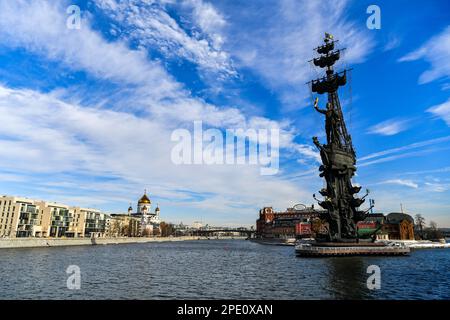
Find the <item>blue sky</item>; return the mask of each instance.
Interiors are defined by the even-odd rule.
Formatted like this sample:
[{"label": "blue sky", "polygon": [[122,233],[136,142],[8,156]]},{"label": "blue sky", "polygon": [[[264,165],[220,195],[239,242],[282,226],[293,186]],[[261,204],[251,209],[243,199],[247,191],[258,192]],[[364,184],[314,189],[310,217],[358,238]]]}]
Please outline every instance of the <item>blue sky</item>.
[{"label": "blue sky", "polygon": [[[323,141],[323,120],[312,108],[312,99],[305,84],[319,73],[307,61],[313,57],[312,49],[321,42],[324,32],[331,32],[347,49],[337,68],[352,67],[351,84],[340,91],[341,100],[357,153],[359,166],[355,181],[369,190],[379,212],[399,211],[401,202],[408,213],[419,213],[443,226],[450,226],[450,6],[446,0],[418,1],[255,1],[157,0],[42,1],[0,1],[0,107],[2,118],[0,129],[0,192],[97,208],[110,212],[123,212],[147,189],[154,204],[159,203],[163,220],[189,223],[197,220],[216,225],[252,225],[259,208],[268,205],[280,210],[298,203],[313,204],[312,195],[324,185],[317,174],[318,156],[310,138],[316,134]],[[279,174],[261,177],[259,168],[253,165],[175,165],[171,160],[171,132],[181,128],[191,129],[198,119],[208,128],[278,128],[281,133]],[[368,30],[366,7],[375,3],[381,8],[381,30]],[[73,3],[81,7],[81,29],[67,29],[67,7]]]}]

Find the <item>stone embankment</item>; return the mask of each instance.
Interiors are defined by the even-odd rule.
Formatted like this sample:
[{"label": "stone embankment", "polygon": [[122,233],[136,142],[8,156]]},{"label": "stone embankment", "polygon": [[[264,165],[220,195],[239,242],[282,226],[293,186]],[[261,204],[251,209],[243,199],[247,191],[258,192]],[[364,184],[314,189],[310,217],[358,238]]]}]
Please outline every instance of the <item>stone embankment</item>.
[{"label": "stone embankment", "polygon": [[179,237],[156,237],[152,238],[142,237],[131,237],[109,238],[92,238],[94,239],[86,238],[0,238],[0,249],[13,248],[24,248],[47,247],[76,246],[85,245],[97,245],[118,244],[139,243],[160,242],[164,242],[196,240],[219,239],[244,239],[244,237],[211,237],[185,236]]},{"label": "stone embankment", "polygon": [[395,243],[400,243],[412,249],[424,249],[443,248],[450,248],[450,243],[438,242],[434,242],[426,240],[391,240],[388,242]]}]

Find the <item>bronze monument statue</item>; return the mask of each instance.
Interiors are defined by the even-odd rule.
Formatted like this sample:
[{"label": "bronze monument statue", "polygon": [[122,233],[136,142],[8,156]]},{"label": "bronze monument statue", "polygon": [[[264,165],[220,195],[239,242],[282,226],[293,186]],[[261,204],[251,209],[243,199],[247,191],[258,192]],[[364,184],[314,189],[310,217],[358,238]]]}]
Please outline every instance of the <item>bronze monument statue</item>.
[{"label": "bronze monument statue", "polygon": [[325,200],[318,200],[319,205],[327,211],[321,217],[329,223],[329,232],[327,241],[340,242],[349,242],[357,239],[356,223],[365,218],[366,212],[358,210],[360,206],[364,201],[364,197],[358,199],[357,194],[361,188],[352,185],[352,179],[356,170],[356,157],[351,138],[347,131],[337,91],[340,86],[344,86],[347,81],[347,70],[336,74],[332,66],[339,60],[341,50],[333,50],[336,42],[330,34],[325,34],[324,44],[315,49],[320,56],[312,60],[315,66],[326,69],[325,77],[311,81],[311,92],[319,94],[327,94],[326,110],[318,108],[319,98],[315,98],[314,109],[325,116],[326,144],[321,144],[316,136],[312,140],[320,152],[322,163],[319,169],[320,177],[324,177],[326,181],[326,187],[319,191]]},{"label": "bronze monument statue", "polygon": [[352,185],[352,178],[356,171],[356,156],[353,146],[351,137],[348,133],[338,95],[338,88],[345,85],[347,81],[347,70],[336,74],[332,66],[339,60],[341,50],[334,50],[335,42],[330,34],[325,34],[324,44],[315,49],[320,56],[312,60],[315,66],[326,69],[325,76],[310,82],[312,92],[321,95],[326,93],[327,98],[326,109],[319,109],[319,98],[314,99],[314,109],[325,116],[326,144],[320,143],[317,137],[313,137],[313,142],[319,150],[322,163],[319,168],[321,178],[325,178],[326,186],[318,192],[325,198],[320,201],[313,195],[323,209],[320,214],[320,219],[327,221],[328,231],[326,235],[316,234],[315,239],[299,239],[296,244],[295,251],[297,256],[338,256],[361,255],[393,255],[400,256],[409,254],[410,249],[403,244],[391,244],[375,241],[378,229],[371,235],[373,239],[358,239],[357,222],[364,220],[372,207],[365,211],[359,209],[368,193],[363,198],[357,196],[362,187]]}]

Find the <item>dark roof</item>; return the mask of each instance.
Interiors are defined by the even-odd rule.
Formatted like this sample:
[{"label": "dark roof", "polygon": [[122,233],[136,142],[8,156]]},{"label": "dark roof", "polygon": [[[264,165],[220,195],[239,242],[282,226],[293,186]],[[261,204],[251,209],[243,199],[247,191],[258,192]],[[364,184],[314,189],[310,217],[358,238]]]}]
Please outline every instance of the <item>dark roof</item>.
[{"label": "dark roof", "polygon": [[385,217],[383,213],[371,213],[367,215],[369,216],[367,217],[380,217],[384,218]]},{"label": "dark roof", "polygon": [[406,220],[412,223],[414,223],[414,219],[409,215],[404,213],[399,213],[393,212],[395,213],[389,213],[386,217],[387,222],[390,223],[397,224],[404,220]]},{"label": "dark roof", "polygon": [[362,221],[366,222],[375,221],[381,223],[383,223],[385,219],[385,217],[384,215],[379,213],[374,213],[376,214],[370,214]]}]

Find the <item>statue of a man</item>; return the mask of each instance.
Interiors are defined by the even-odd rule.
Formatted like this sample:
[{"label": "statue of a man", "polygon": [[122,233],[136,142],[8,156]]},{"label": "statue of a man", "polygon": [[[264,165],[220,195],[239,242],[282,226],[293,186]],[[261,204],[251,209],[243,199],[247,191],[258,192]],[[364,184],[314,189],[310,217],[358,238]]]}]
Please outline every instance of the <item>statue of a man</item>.
[{"label": "statue of a man", "polygon": [[336,139],[338,139],[338,131],[337,127],[339,122],[339,116],[333,106],[329,101],[327,104],[327,109],[320,109],[318,106],[318,98],[316,98],[314,103],[314,107],[316,111],[325,115],[326,119],[325,120],[325,127],[327,136],[327,140],[328,144],[330,144]]}]

